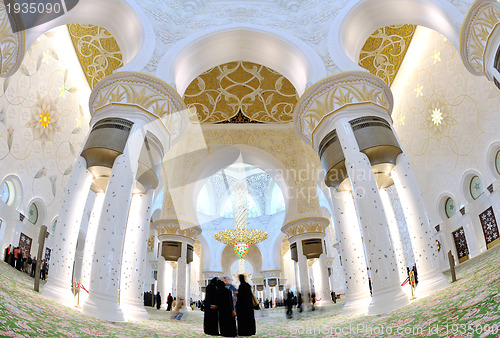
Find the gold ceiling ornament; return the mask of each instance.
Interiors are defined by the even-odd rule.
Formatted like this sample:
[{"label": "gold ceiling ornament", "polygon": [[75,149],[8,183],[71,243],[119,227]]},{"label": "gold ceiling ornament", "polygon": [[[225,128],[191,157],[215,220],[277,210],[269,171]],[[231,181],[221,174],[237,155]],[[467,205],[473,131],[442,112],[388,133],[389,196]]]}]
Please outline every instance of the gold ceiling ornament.
[{"label": "gold ceiling ornament", "polygon": [[[24,58],[25,50],[25,36],[24,29],[16,33],[13,33],[11,25],[4,2],[0,2],[0,77],[8,77],[14,74],[19,68]],[[15,22],[14,25],[21,27],[23,23],[19,22]],[[21,20],[21,17],[13,15],[14,20]]]},{"label": "gold ceiling ornament", "polygon": [[294,120],[295,129],[302,138],[314,147],[314,134],[327,115],[332,115],[349,106],[358,106],[368,104],[372,104],[382,108],[388,113],[389,119],[393,106],[393,97],[388,85],[379,78],[372,74],[364,71],[352,71],[334,74],[319,81],[312,86],[304,93],[295,107]]},{"label": "gold ceiling ornament", "polygon": [[378,29],[371,35],[365,43],[361,51],[359,60],[359,65],[385,81],[390,87],[400,67],[405,56],[415,31],[417,25],[395,25]]},{"label": "gold ceiling ornament", "polygon": [[[177,220],[173,220],[161,219],[163,220],[158,220],[154,222],[154,226],[157,230],[158,236],[165,235],[174,235],[189,238],[194,240],[197,235],[201,234],[201,229],[200,227],[190,223]],[[181,224],[186,224],[190,227],[181,228]]]},{"label": "gold ceiling ornament", "polygon": [[121,51],[115,39],[105,28],[93,25],[69,24],[68,30],[76,53],[84,73],[91,88],[94,88],[97,83],[105,77],[111,74],[117,69],[123,66],[123,60]]},{"label": "gold ceiling ornament", "polygon": [[201,243],[196,238],[194,245],[194,252],[199,256],[197,257],[201,257],[202,249]]},{"label": "gold ceiling ornament", "polygon": [[317,234],[324,235],[326,227],[331,223],[328,219],[321,217],[306,217],[308,218],[299,219],[288,223],[284,225],[280,230],[287,235],[290,242],[293,237],[303,234]]},{"label": "gold ceiling ornament", "polygon": [[154,236],[150,236],[148,239],[147,248],[147,252],[152,252],[154,249],[154,245],[155,239],[154,241]]},{"label": "gold ceiling ornament", "polygon": [[287,123],[292,121],[294,107],[299,97],[291,82],[279,73],[265,66],[249,62],[239,61],[224,64],[210,69],[193,80],[187,88],[183,98],[187,106],[196,108],[198,120],[202,123],[217,123],[229,120],[240,112],[251,121],[267,123]]},{"label": "gold ceiling ornament", "polygon": [[[470,72],[476,75],[480,75],[485,74],[484,65],[484,54],[491,34],[498,25],[500,21],[500,4],[494,0],[476,0],[469,10],[462,26],[460,41],[460,52],[463,63]],[[496,48],[494,45],[489,48]]]}]

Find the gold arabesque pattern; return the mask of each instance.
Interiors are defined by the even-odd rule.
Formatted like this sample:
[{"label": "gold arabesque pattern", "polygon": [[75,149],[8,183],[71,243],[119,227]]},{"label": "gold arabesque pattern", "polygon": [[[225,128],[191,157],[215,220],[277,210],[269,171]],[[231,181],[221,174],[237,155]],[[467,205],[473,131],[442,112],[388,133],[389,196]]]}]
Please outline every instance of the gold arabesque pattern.
[{"label": "gold arabesque pattern", "polygon": [[25,46],[25,35],[24,31],[13,33],[4,2],[0,2],[0,76],[4,77],[8,77],[14,74],[19,68],[24,58]]},{"label": "gold arabesque pattern", "polygon": [[167,224],[162,224],[156,227],[158,232],[158,236],[163,235],[176,235],[186,237],[193,239],[197,236],[200,232],[198,227],[195,227],[183,229],[182,230],[179,224],[173,223],[172,224],[166,223]]},{"label": "gold arabesque pattern", "polygon": [[483,55],[491,33],[496,26],[500,21],[500,6],[497,1],[490,0],[484,1],[476,1],[472,6],[464,22],[461,37],[461,56],[467,69],[477,75],[484,73],[484,64]]},{"label": "gold arabesque pattern", "polygon": [[361,51],[359,60],[359,65],[385,81],[390,87],[395,77],[406,54],[407,50],[415,31],[416,25],[396,25],[394,26],[389,26],[376,30],[365,43]]},{"label": "gold arabesque pattern", "polygon": [[187,87],[183,98],[187,106],[196,108],[199,121],[203,123],[216,123],[229,120],[241,110],[242,114],[251,120],[266,123],[287,123],[292,121],[293,109],[298,99],[297,93],[290,81],[276,71],[261,65],[249,62],[238,61],[228,63],[212,68],[199,76]]},{"label": "gold arabesque pattern", "polygon": [[93,25],[69,24],[68,28],[76,53],[88,82],[92,89],[100,80],[109,75],[115,70],[123,66],[122,55],[119,47],[113,36],[104,28]]}]

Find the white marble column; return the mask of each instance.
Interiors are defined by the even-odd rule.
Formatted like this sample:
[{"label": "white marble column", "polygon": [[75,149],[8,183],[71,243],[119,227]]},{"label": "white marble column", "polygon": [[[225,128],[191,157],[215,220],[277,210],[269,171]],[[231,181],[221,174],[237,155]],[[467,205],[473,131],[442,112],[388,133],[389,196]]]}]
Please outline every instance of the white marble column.
[{"label": "white marble column", "polygon": [[333,261],[331,268],[332,269],[332,273],[330,277],[331,281],[331,286],[332,290],[337,294],[345,294],[345,287],[346,283],[344,275],[344,270],[340,262],[339,248],[340,244],[339,242],[336,242],[332,251]]},{"label": "white marble column", "polygon": [[316,290],[316,295],[317,299],[321,299],[318,304],[330,304],[332,303],[331,299],[329,281],[327,261],[326,254],[327,251],[325,246],[325,242],[322,240],[323,253],[320,255],[319,259],[320,279],[320,286]]},{"label": "white marble column", "polygon": [[403,209],[414,253],[418,275],[419,284],[416,291],[418,296],[425,296],[441,289],[449,285],[447,278],[440,272],[439,265],[439,260],[432,231],[427,214],[423,198],[416,178],[406,155],[403,153],[398,156],[392,175]]},{"label": "white marble column", "polygon": [[293,260],[292,259],[293,264],[294,282],[295,283],[296,293],[300,290],[300,280],[299,275],[298,262],[296,262]]},{"label": "white marble column", "polygon": [[270,300],[271,295],[270,290],[269,281],[268,283],[268,278],[263,279],[265,280],[265,289],[264,287],[265,295],[265,299]]},{"label": "white marble column", "polygon": [[[172,276],[172,266],[160,255],[158,259],[157,282],[157,290],[160,294],[162,299],[161,309],[166,310],[167,306],[166,300],[167,302],[168,293],[172,291],[171,289],[172,281],[171,282]],[[176,295],[174,294],[171,296],[173,297]]]},{"label": "white marble column", "polygon": [[183,241],[181,245],[181,257],[178,258],[177,263],[176,289],[176,295],[177,299],[184,298],[184,305],[181,311],[187,311],[187,303],[189,300],[187,298],[186,272],[187,262],[186,264],[187,256],[187,243]]},{"label": "white marble column", "polygon": [[398,269],[399,273],[400,283],[404,282],[408,276],[406,261],[400,235],[398,226],[397,221],[389,193],[386,189],[381,189],[380,194],[382,201],[385,214],[387,219],[391,240],[394,250],[397,261]]},{"label": "white marble column", "polygon": [[361,153],[349,121],[345,118],[335,121],[335,128],[345,156],[345,165],[347,169],[360,221],[369,266],[371,270],[372,286],[372,300],[368,308],[368,315],[374,315],[388,312],[409,304],[409,299],[400,286],[395,256],[391,242],[387,223],[377,185],[370,162],[365,154]]},{"label": "white marble column", "polygon": [[120,284],[120,305],[124,313],[127,320],[147,320],[149,317],[143,305],[143,281],[145,278],[145,273],[147,249],[147,244],[151,214],[151,207],[154,190],[150,189],[144,194],[133,194],[128,217],[123,253],[123,259]]},{"label": "white marble column", "polygon": [[95,194],[94,203],[90,217],[86,236],[84,249],[82,263],[81,281],[80,300],[80,305],[84,304],[88,297],[88,291],[90,287],[90,277],[92,265],[93,255],[95,243],[98,224],[102,210],[104,199],[104,192],[100,192]]},{"label": "white marble column", "polygon": [[192,263],[186,264],[186,305],[188,309],[188,311],[191,310],[189,302],[190,302],[191,294],[191,268],[192,264],[190,264]]},{"label": "white marble column", "polygon": [[120,283],[123,246],[129,206],[138,166],[138,158],[144,142],[144,135],[138,122],[132,129],[123,154],[115,159],[105,195],[103,208],[99,222],[93,258],[89,296],[82,309],[83,313],[106,320],[120,322],[125,320],[124,314],[118,305],[118,291]]},{"label": "white marble column", "polygon": [[83,157],[79,156],[74,166],[71,177],[65,190],[65,194],[60,212],[56,229],[53,240],[54,246],[52,252],[50,268],[50,275],[47,283],[42,290],[42,294],[65,305],[74,306],[74,299],[71,287],[73,282],[72,277],[77,241],[82,218],[92,179],[92,175],[87,169],[86,161]]},{"label": "white marble column", "polygon": [[299,289],[304,299],[307,299],[310,293],[310,286],[308,268],[307,259],[303,252],[302,244],[302,240],[296,240],[297,246],[298,264],[299,284],[300,288]]},{"label": "white marble column", "polygon": [[353,198],[350,191],[343,191],[332,194],[333,210],[334,214],[336,234],[338,240],[345,282],[345,295],[346,303],[343,308],[343,314],[359,314],[366,313],[369,304],[371,300],[366,268],[366,261],[359,227],[358,218],[355,208]]}]

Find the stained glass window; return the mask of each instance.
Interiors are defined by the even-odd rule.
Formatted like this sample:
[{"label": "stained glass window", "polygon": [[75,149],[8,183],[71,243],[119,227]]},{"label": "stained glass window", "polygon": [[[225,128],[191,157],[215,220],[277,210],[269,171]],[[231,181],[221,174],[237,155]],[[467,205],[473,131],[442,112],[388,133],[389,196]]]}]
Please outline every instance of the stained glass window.
[{"label": "stained glass window", "polygon": [[456,205],[454,200],[452,199],[454,198],[448,197],[445,203],[445,208],[446,216],[449,218],[451,218],[457,211]]},{"label": "stained glass window", "polygon": [[28,215],[28,219],[31,223],[36,224],[36,223],[38,219],[38,209],[34,202],[32,203],[29,208]]},{"label": "stained glass window", "polygon": [[481,181],[479,177],[477,176],[475,176],[471,179],[470,184],[470,193],[472,197],[474,200],[478,198],[483,192],[484,189]]}]

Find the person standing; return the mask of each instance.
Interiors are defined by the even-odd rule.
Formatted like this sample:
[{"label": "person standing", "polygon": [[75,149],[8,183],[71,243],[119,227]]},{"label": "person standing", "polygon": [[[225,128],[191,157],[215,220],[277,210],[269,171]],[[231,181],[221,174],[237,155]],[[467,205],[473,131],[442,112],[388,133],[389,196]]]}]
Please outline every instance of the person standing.
[{"label": "person standing", "polygon": [[172,308],[173,298],[171,294],[172,293],[169,293],[167,299],[167,307],[166,311],[171,311]]},{"label": "person standing", "polygon": [[256,334],[256,328],[255,319],[253,305],[253,296],[250,285],[245,281],[244,275],[240,274],[239,277],[240,285],[238,289],[236,309],[237,313],[238,331],[238,336],[251,336]]},{"label": "person standing", "polygon": [[9,256],[12,245],[10,243],[9,246],[5,249],[4,256],[4,262],[8,263],[9,259]]},{"label": "person standing", "polygon": [[293,304],[293,294],[288,288],[287,290],[285,302],[286,308],[287,308],[286,313],[286,317],[289,319],[293,317],[293,312],[292,308]]},{"label": "person standing", "polygon": [[156,306],[157,310],[159,310],[161,306],[161,296],[159,291],[158,290],[156,297]]},{"label": "person standing", "polygon": [[218,292],[217,283],[219,279],[215,276],[206,287],[206,294],[204,302],[204,319],[203,326],[205,334],[218,336],[219,334],[218,306]]},{"label": "person standing", "polygon": [[218,290],[218,305],[219,327],[220,335],[226,337],[233,337],[237,336],[236,322],[234,317],[236,316],[236,312],[234,311],[232,295],[231,291],[227,287],[226,283],[220,280],[219,280],[217,284]]}]

